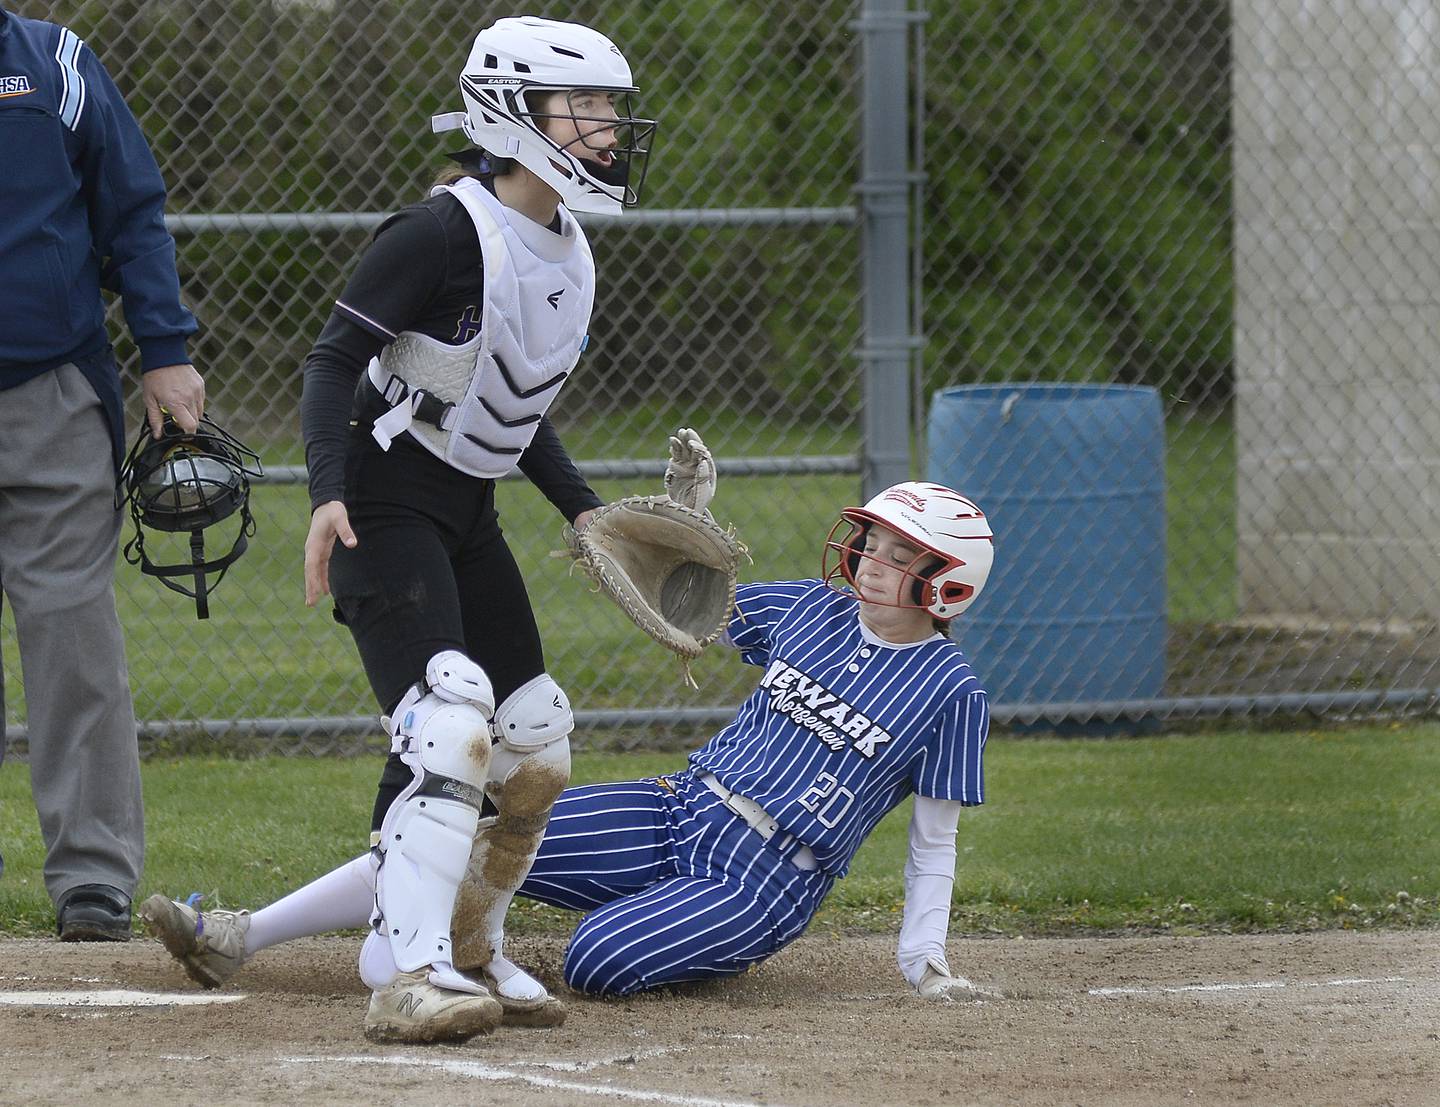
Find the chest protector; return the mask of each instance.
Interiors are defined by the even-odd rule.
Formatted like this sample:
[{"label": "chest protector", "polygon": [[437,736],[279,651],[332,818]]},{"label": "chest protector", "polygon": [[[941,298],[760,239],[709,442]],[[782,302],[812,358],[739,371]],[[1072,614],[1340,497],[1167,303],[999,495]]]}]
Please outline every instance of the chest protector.
[{"label": "chest protector", "polygon": [[404,430],[445,463],[473,476],[496,479],[512,470],[579,359],[587,335],[594,296],[594,263],[584,232],[563,205],[558,210],[562,228],[559,235],[508,212],[480,181],[470,178],[433,190],[450,192],[469,213],[478,234],[484,269],[484,300],[478,336],[462,344],[450,345],[416,332],[404,331],[369,364],[369,377],[393,408],[374,422],[374,437],[384,449]]}]

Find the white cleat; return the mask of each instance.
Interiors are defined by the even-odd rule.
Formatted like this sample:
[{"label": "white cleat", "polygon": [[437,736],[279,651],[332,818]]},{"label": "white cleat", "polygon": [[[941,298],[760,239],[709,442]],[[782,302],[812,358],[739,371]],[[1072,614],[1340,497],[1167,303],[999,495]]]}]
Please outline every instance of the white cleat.
[{"label": "white cleat", "polygon": [[931,957],[927,961],[922,976],[915,988],[924,999],[942,1002],[980,1002],[986,999],[1004,999],[1001,993],[980,987],[963,977],[952,975],[944,960]]},{"label": "white cleat", "polygon": [[247,911],[204,911],[157,894],[148,898],[138,909],[148,931],[162,941],[168,952],[180,962],[189,976],[205,988],[219,987],[238,971],[245,959],[244,941],[250,925],[250,917]]},{"label": "white cleat", "polygon": [[463,1040],[492,1031],[502,1022],[503,1008],[490,994],[479,995],[440,988],[429,981],[429,970],[422,969],[415,972],[402,973],[389,985],[372,993],[364,1024],[365,1038],[378,1043],[425,1043]]},{"label": "white cleat", "polygon": [[980,987],[963,977],[953,976],[943,962],[932,959],[927,962],[923,975],[915,988],[921,996],[931,1001],[950,1002],[982,1001],[986,999],[1004,999],[1001,993]]}]

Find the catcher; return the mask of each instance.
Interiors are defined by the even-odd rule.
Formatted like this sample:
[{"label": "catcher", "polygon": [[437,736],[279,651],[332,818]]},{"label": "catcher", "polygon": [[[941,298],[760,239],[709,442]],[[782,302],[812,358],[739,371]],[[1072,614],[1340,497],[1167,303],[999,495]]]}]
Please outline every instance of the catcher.
[{"label": "catcher", "polygon": [[[564,973],[570,987],[595,995],[624,995],[665,984],[738,974],[798,938],[871,829],[908,795],[915,795],[897,959],[903,976],[920,996],[934,1001],[989,994],[951,973],[945,954],[959,809],[984,802],[982,755],[988,732],[988,697],[945,627],[972,604],[985,584],[993,558],[993,536],[984,515],[970,500],[938,484],[904,483],[885,490],[863,507],[846,509],[825,542],[822,578],[740,586],[722,641],[765,672],[732,721],[676,773],[637,781],[567,788],[557,803],[520,895],[585,912],[566,953]],[[700,444],[681,434],[673,444],[668,487],[702,512],[714,490],[714,469]],[[226,950],[222,939],[190,960],[223,981],[258,944],[237,939]],[[208,934],[243,935],[247,917],[218,911]],[[359,923],[334,913],[324,929]],[[286,901],[255,915],[257,924]]]},{"label": "catcher", "polygon": [[[365,1020],[366,1037],[380,1041],[458,1040],[510,1021],[553,1025],[564,1016],[559,1002],[503,953],[503,916],[539,842],[550,807],[568,780],[572,712],[564,692],[545,666],[540,636],[521,575],[498,523],[495,482],[518,467],[569,522],[581,527],[601,502],[577,471],[546,413],[579,365],[589,335],[597,270],[586,234],[572,212],[617,213],[639,201],[655,123],[632,111],[638,87],[620,49],[601,33],[579,24],[523,16],[500,19],[478,33],[458,81],[463,109],[432,118],[433,131],[461,130],[469,141],[428,197],[386,220],[358,262],[305,365],[301,410],[313,512],[305,549],[305,601],[333,594],[336,618],[349,628],[382,714],[391,753],[380,779],[372,822],[372,850],[325,880],[320,890],[253,917],[252,948],[294,933],[374,920],[360,957],[360,974],[372,992]],[[244,919],[226,936],[221,920],[156,896],[141,913],[177,956],[239,948]]]}]

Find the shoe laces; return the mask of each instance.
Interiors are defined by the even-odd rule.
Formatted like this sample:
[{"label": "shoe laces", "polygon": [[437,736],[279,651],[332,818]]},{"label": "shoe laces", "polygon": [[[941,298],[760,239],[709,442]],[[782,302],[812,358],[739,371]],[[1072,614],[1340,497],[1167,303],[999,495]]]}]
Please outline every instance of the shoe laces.
[{"label": "shoe laces", "polygon": [[193,892],[185,899],[185,905],[196,911],[195,936],[200,938],[204,933],[204,917],[200,907],[203,897],[202,893]]}]

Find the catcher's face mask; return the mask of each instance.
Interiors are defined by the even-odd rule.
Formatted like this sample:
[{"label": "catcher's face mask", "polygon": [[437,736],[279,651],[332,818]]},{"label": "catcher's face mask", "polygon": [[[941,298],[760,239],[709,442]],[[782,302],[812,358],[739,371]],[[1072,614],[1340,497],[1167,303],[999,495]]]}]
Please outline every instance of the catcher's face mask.
[{"label": "catcher's face mask", "polygon": [[[125,559],[170,589],[195,599],[198,619],[209,618],[208,595],[219,583],[227,569],[245,552],[255,524],[248,506],[250,478],[264,475],[258,455],[205,417],[194,434],[186,433],[166,414],[160,439],[153,439],[147,426],[142,428],[123,465],[117,481],[116,507],[128,505],[136,533],[124,548]],[[156,532],[189,533],[190,560],[173,564],[155,564],[144,549],[146,527]],[[204,530],[239,512],[240,524],[233,544],[223,556],[207,559],[204,550]],[[179,577],[190,577],[192,588],[178,582]]]}]

